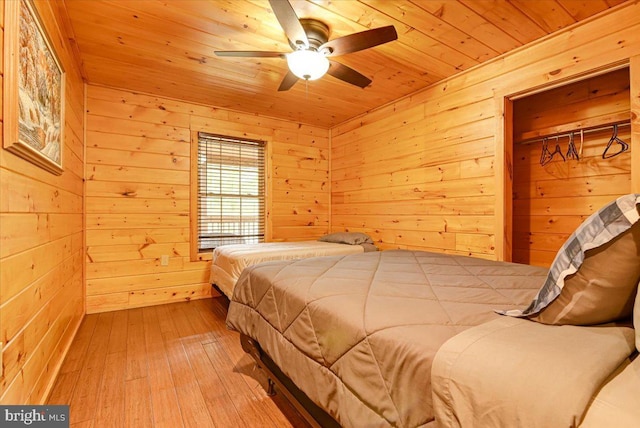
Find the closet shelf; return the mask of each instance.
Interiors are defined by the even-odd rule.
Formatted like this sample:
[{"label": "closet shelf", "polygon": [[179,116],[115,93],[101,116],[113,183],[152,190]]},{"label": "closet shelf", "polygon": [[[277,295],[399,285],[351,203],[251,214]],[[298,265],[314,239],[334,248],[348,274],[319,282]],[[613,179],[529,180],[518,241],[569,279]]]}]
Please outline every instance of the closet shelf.
[{"label": "closet shelf", "polygon": [[590,129],[599,128],[624,123],[630,122],[630,111],[608,115],[595,117],[580,121],[558,125],[550,127],[522,133],[514,135],[514,140],[517,144],[534,142],[546,137],[552,138],[559,134],[564,134],[572,132],[578,133],[582,130],[586,131]]}]

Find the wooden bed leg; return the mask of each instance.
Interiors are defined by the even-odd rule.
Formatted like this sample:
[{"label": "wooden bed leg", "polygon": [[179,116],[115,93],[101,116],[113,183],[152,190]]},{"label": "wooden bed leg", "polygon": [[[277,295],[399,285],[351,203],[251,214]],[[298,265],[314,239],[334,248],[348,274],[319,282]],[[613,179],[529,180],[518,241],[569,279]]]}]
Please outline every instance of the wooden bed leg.
[{"label": "wooden bed leg", "polygon": [[275,387],[275,383],[269,376],[268,381],[268,386],[267,391],[266,391],[268,396],[273,396],[276,394]]}]

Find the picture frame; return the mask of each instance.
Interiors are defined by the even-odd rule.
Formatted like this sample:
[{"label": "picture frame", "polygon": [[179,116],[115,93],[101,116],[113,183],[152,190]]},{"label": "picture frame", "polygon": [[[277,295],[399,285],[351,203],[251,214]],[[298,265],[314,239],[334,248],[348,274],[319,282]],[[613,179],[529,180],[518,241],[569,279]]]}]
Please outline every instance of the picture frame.
[{"label": "picture frame", "polygon": [[64,142],[65,72],[32,0],[4,1],[5,24],[4,33],[5,38],[4,51],[3,123],[4,127],[3,148],[56,175],[63,174],[62,155]]}]

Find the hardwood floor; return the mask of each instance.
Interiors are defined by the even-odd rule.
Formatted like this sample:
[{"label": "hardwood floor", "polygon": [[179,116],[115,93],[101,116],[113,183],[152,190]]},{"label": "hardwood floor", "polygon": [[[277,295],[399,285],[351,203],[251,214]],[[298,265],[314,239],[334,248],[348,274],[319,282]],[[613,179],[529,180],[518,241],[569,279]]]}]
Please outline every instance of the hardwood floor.
[{"label": "hardwood floor", "polygon": [[223,297],[90,315],[84,320],[65,360],[48,401],[49,404],[70,404],[70,418],[72,427],[243,427],[309,427],[307,423],[281,394],[270,397],[266,395],[267,378],[240,346],[238,334],[226,329],[225,322],[228,301]]}]

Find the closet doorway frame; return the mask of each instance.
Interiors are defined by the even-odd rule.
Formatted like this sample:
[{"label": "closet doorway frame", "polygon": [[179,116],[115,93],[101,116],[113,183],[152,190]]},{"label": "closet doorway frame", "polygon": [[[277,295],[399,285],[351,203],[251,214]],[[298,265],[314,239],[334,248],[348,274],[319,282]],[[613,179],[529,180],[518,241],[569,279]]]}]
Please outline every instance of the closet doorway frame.
[{"label": "closet doorway frame", "polygon": [[625,60],[594,69],[588,72],[574,75],[539,86],[515,91],[494,91],[494,97],[496,124],[495,141],[495,176],[496,180],[495,211],[495,252],[496,260],[512,262],[513,206],[513,153],[514,149],[513,132],[513,105],[515,100],[577,82],[624,68],[628,68],[630,77],[631,159],[631,193],[640,193],[640,54]]}]

